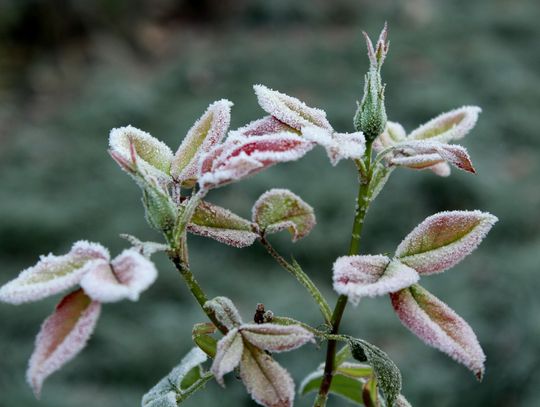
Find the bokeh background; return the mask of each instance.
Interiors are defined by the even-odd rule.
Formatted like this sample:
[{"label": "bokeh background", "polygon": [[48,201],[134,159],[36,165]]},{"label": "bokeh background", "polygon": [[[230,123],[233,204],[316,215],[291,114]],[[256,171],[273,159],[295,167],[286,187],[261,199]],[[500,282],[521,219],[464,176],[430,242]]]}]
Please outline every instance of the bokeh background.
[{"label": "bokeh background", "polygon": [[[422,283],[472,324],[487,354],[487,374],[482,385],[464,368],[422,343],[398,323],[387,298],[367,300],[347,311],[342,329],[378,344],[394,358],[404,374],[404,393],[415,406],[537,406],[540,402],[540,265],[540,136],[540,8],[537,1],[481,0],[477,1],[381,0],[269,0],[146,0],[58,1],[2,0],[0,12],[0,283],[6,282],[37,260],[39,253],[64,253],[76,239],[87,239],[105,244],[115,253],[127,246],[118,233],[129,233],[150,241],[161,238],[146,225],[138,189],[106,153],[109,129],[129,124],[142,128],[176,148],[196,118],[217,98],[234,100],[232,129],[262,115],[250,86],[260,82],[325,109],[336,130],[350,131],[356,100],[361,97],[362,79],[367,63],[361,29],[376,36],[386,20],[390,26],[391,52],[384,67],[389,117],[410,130],[440,112],[469,103],[485,109],[476,129],[464,140],[478,169],[477,177],[454,170],[450,178],[441,179],[428,172],[396,171],[367,218],[363,252],[391,253],[403,236],[428,215],[441,210],[478,208],[496,214],[501,220],[478,250],[450,272],[424,279]],[[191,325],[205,319],[165,256],[156,255],[161,277],[139,302],[106,305],[88,349],[47,382],[40,402],[35,401],[23,377],[40,323],[52,310],[58,298],[21,306],[0,305],[0,407],[139,406],[141,395],[167,373],[191,347]],[[293,245],[285,234],[271,238],[281,252],[294,255],[334,303],[330,271],[333,260],[347,251],[356,182],[354,166],[347,161],[332,169],[321,148],[299,162],[277,166],[246,181],[213,192],[209,198],[248,218],[253,201],[269,187],[289,188],[315,207],[319,224],[308,238]],[[211,295],[229,295],[248,319],[259,301],[278,314],[287,314],[315,325],[321,323],[317,310],[303,289],[270,259],[258,245],[239,251],[202,238],[191,238],[193,270]],[[241,385],[231,374],[223,391],[213,382],[184,405],[188,406],[254,406]],[[277,357],[293,374],[297,383],[322,360],[323,353],[307,347]],[[298,406],[311,406],[312,396],[296,400]],[[340,399],[331,399],[334,406],[348,405]]]}]

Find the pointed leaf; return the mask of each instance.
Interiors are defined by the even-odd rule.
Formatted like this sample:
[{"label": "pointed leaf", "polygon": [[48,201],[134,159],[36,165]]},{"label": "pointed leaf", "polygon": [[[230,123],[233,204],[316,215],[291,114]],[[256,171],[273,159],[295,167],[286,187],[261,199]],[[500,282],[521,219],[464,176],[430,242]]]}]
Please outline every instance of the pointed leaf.
[{"label": "pointed leaf", "polygon": [[251,245],[259,235],[253,232],[253,224],[249,221],[242,218],[226,209],[210,203],[202,201],[195,211],[188,227],[189,232],[202,236],[212,238],[222,243],[239,248]]},{"label": "pointed leaf", "polygon": [[242,323],[240,315],[237,309],[233,303],[229,298],[225,297],[217,297],[213,299],[208,301],[204,305],[204,309],[209,312],[213,313],[218,321],[222,323],[227,329],[231,329],[239,327]]},{"label": "pointed leaf", "polygon": [[152,176],[162,179],[168,177],[173,156],[172,152],[169,147],[149,134],[132,126],[123,127],[112,129],[110,133],[109,142],[111,152],[116,160],[119,159],[131,164],[134,158],[136,159],[136,165]]},{"label": "pointed leaf", "polygon": [[301,130],[302,127],[311,126],[319,127],[331,130],[331,126],[326,118],[326,113],[320,109],[308,107],[306,104],[295,98],[271,89],[263,85],[255,85],[254,88],[259,103],[262,109],[282,122],[297,130]]},{"label": "pointed leaf", "polygon": [[144,395],[142,399],[142,407],[177,407],[180,402],[186,399],[194,392],[190,390],[199,388],[213,376],[209,375],[201,375],[201,364],[207,360],[206,355],[197,348],[193,348],[172,371]]},{"label": "pointed leaf", "polygon": [[218,342],[216,356],[211,367],[211,371],[219,384],[224,387],[223,376],[233,370],[240,362],[244,349],[243,340],[237,328],[231,330]]},{"label": "pointed leaf", "polygon": [[260,196],[254,205],[252,211],[252,220],[266,233],[275,233],[280,231],[286,229],[291,233],[293,241],[295,241],[306,236],[316,224],[316,221],[313,208],[295,194],[288,190],[284,189],[271,189]]},{"label": "pointed leaf", "polygon": [[27,379],[37,397],[39,397],[43,383],[47,377],[71,360],[84,348],[94,329],[99,316],[101,307],[99,303],[93,301],[81,290],[77,290],[62,299],[51,316],[45,320],[36,339],[35,348],[30,360],[27,375]]},{"label": "pointed leaf", "polygon": [[240,364],[240,376],[247,390],[255,401],[260,404],[267,407],[292,407],[294,399],[294,383],[289,373],[268,355],[259,349],[250,347],[243,355]]},{"label": "pointed leaf", "polygon": [[404,239],[397,248],[395,256],[403,263],[413,268],[420,274],[428,274],[439,273],[450,268],[458,263],[477,247],[498,219],[489,213],[477,211],[451,211],[438,213],[427,218],[408,235]]},{"label": "pointed leaf", "polygon": [[425,140],[436,141],[444,143],[454,140],[463,138],[476,124],[481,108],[474,106],[463,106],[463,107],[444,113],[427,122],[411,132],[408,138],[411,140]]},{"label": "pointed leaf", "polygon": [[479,380],[483,377],[485,356],[471,327],[448,306],[419,285],[415,285],[409,288],[390,295],[396,313],[404,325],[427,344],[445,353],[474,372]]},{"label": "pointed leaf", "polygon": [[361,256],[344,256],[337,259],[334,264],[333,271],[334,290],[340,294],[347,295],[352,303],[356,305],[362,297],[373,297],[387,294],[407,287],[417,282],[419,278],[418,273],[413,269],[397,261],[391,261],[388,257],[381,255],[365,255]]},{"label": "pointed leaf", "polygon": [[272,352],[281,352],[295,349],[309,342],[314,342],[314,335],[304,328],[298,325],[289,325],[285,326],[269,323],[263,324],[243,324],[240,328],[240,332],[245,339],[258,348]]},{"label": "pointed leaf", "polygon": [[[330,393],[336,395],[359,405],[363,405],[362,396],[362,388],[363,382],[360,380],[345,376],[342,375],[337,372],[333,379],[329,391]],[[319,390],[322,380],[324,374],[323,370],[319,370],[312,373],[305,378],[300,385],[299,390],[299,395],[305,395]]]},{"label": "pointed leaf", "polygon": [[141,292],[145,290],[154,282],[157,277],[157,271],[153,263],[134,249],[129,249],[124,251],[109,264],[104,262],[97,264],[93,267],[85,274],[80,283],[85,292],[94,300],[104,303],[111,302],[116,302],[126,299],[137,301]]},{"label": "pointed leaf", "polygon": [[176,153],[172,162],[171,169],[171,175],[185,186],[189,187],[194,185],[198,176],[199,162],[201,155],[208,152],[224,138],[230,123],[230,111],[233,103],[224,99],[212,103],[189,131]]},{"label": "pointed leaf", "polygon": [[78,284],[83,276],[94,264],[107,263],[109,258],[108,250],[99,244],[85,241],[77,241],[68,254],[60,256],[49,255],[41,257],[39,262],[34,266],[22,271],[19,276],[0,288],[0,301],[16,304],[39,300],[66,290]]},{"label": "pointed leaf", "polygon": [[313,148],[314,144],[291,133],[284,132],[269,135],[228,140],[204,156],[201,166],[201,175],[198,181],[202,189],[208,189],[234,182],[263,170],[277,163],[297,160]]},{"label": "pointed leaf", "polygon": [[285,132],[298,133],[298,131],[273,116],[269,115],[257,120],[253,121],[246,125],[236,130],[231,132],[228,137],[230,138],[239,137],[244,137],[259,136],[278,133]]},{"label": "pointed leaf", "polygon": [[331,162],[331,164],[335,166],[342,159],[358,159],[362,158],[365,151],[365,140],[364,136],[361,132],[351,133],[338,133],[330,131],[326,129],[310,126],[302,129],[302,134],[305,138],[318,144],[324,147]]},{"label": "pointed leaf", "polygon": [[401,374],[398,368],[385,352],[372,344],[363,340],[354,338],[350,338],[349,345],[354,358],[361,362],[367,362],[372,366],[379,385],[384,394],[388,406],[393,406],[395,401],[400,393],[402,385],[402,379]]}]

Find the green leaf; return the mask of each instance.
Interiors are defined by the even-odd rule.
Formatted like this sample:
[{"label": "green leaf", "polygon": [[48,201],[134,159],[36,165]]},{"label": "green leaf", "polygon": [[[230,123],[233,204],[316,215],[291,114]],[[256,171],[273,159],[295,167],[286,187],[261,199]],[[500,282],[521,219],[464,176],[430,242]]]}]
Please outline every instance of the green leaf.
[{"label": "green leaf", "polygon": [[257,201],[254,205],[252,211],[252,220],[259,225],[260,229],[266,233],[275,233],[286,229],[291,233],[293,241],[295,241],[306,236],[316,224],[316,221],[313,208],[296,195],[290,191],[285,189],[273,189],[264,193]]},{"label": "green leaf", "polygon": [[215,358],[216,353],[217,349],[217,340],[209,335],[216,331],[216,327],[211,323],[199,323],[195,324],[192,330],[192,338],[199,348],[211,358]]},{"label": "green leaf", "polygon": [[[363,383],[361,380],[337,374],[333,378],[329,392],[332,394],[339,396],[358,405],[363,405],[362,396],[362,389]],[[318,370],[306,377],[300,386],[299,391],[300,395],[305,395],[309,393],[318,391],[322,380],[323,370]]]},{"label": "green leaf", "polygon": [[394,406],[394,404],[401,391],[402,383],[402,378],[399,369],[386,353],[377,347],[363,340],[354,338],[350,338],[349,343],[352,355],[357,361],[369,363],[372,367],[381,389],[384,393],[388,407]]}]

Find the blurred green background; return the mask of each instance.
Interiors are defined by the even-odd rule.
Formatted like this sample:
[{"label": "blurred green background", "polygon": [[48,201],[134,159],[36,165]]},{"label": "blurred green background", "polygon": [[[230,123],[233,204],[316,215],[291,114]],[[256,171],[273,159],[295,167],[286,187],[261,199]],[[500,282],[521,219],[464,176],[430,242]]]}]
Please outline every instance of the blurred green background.
[{"label": "blurred green background", "polygon": [[[484,109],[476,129],[464,141],[478,169],[477,177],[454,170],[450,178],[441,179],[428,172],[396,171],[367,218],[363,252],[392,252],[403,236],[428,215],[441,210],[478,208],[496,214],[501,220],[476,252],[448,273],[423,279],[423,284],[472,324],[487,354],[487,375],[480,385],[465,368],[423,344],[399,324],[386,297],[367,301],[347,311],[342,330],[370,340],[387,351],[403,371],[405,396],[416,406],[538,406],[540,395],[540,278],[539,112],[540,106],[540,7],[537,1],[494,0],[438,2],[426,0],[334,0],[225,0],[153,0],[52,1],[2,0],[0,12],[0,284],[11,279],[45,252],[64,253],[78,238],[99,241],[117,252],[127,245],[117,234],[129,233],[152,241],[160,237],[145,225],[138,188],[119,169],[106,152],[109,129],[130,123],[167,142],[174,149],[209,103],[222,97],[234,101],[232,129],[262,115],[250,86],[260,82],[325,109],[336,130],[349,131],[367,63],[361,29],[376,37],[384,21],[389,22],[391,50],[384,69],[389,117],[410,130],[440,112],[466,104],[478,104]],[[164,255],[156,255],[161,277],[136,303],[107,304],[87,350],[46,382],[41,402],[35,401],[23,377],[40,323],[51,311],[58,298],[22,306],[0,305],[0,407],[138,406],[141,395],[167,373],[191,347],[191,325],[205,319]],[[356,187],[355,167],[347,161],[332,169],[321,148],[299,162],[277,166],[246,181],[213,192],[209,198],[248,218],[253,201],[269,187],[289,188],[315,207],[319,224],[308,238],[293,245],[285,234],[271,238],[282,253],[294,255],[334,303],[330,271],[333,260],[347,251]],[[248,319],[259,301],[278,314],[287,314],[317,326],[320,316],[305,291],[255,245],[242,251],[194,236],[191,240],[193,269],[211,296],[224,295],[233,298]],[[226,391],[213,384],[184,404],[188,406],[254,406],[240,383],[229,374]],[[324,354],[309,346],[276,358],[293,373],[297,383],[321,362]],[[312,397],[298,398],[296,406],[311,406]],[[331,406],[348,404],[334,398]]]}]

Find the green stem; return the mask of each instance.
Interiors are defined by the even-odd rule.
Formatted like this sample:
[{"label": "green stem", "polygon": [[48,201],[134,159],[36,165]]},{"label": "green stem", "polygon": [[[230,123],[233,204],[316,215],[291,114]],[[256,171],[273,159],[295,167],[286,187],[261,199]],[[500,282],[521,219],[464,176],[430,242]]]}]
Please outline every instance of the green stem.
[{"label": "green stem", "polygon": [[315,284],[301,268],[298,264],[291,264],[278,253],[264,236],[261,236],[259,240],[271,256],[277,261],[279,265],[295,277],[307,290],[318,305],[326,323],[330,324],[332,319],[332,311],[326,300]]},{"label": "green stem", "polygon": [[[348,254],[353,255],[358,254],[360,247],[360,242],[364,221],[370,202],[370,198],[369,194],[370,188],[370,183],[373,171],[371,164],[372,143],[367,143],[366,148],[366,153],[364,159],[364,163],[367,175],[361,178],[357,198],[355,215]],[[328,343],[323,378],[318,395],[313,406],[316,407],[324,407],[326,404],[335,369],[335,357],[337,345],[337,340],[331,339]],[[340,324],[349,298],[345,295],[340,295],[335,306],[331,321],[331,335],[338,335]]]}]

